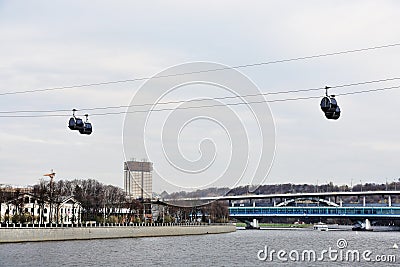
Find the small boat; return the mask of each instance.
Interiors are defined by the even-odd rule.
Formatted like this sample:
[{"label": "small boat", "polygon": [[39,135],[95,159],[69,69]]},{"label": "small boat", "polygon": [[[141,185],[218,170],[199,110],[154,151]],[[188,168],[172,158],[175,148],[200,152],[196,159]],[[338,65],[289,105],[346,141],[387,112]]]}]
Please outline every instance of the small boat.
[{"label": "small boat", "polygon": [[328,225],[324,223],[320,222],[316,224],[314,224],[313,229],[315,230],[324,231],[328,231]]}]

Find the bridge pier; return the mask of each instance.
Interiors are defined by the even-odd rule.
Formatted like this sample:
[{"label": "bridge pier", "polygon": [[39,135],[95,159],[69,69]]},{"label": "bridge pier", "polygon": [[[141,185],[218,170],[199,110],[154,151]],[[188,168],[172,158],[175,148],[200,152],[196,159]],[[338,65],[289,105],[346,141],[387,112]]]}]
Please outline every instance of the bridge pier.
[{"label": "bridge pier", "polygon": [[253,219],[253,225],[252,223],[253,228],[258,228],[256,229],[260,228],[259,223],[260,222],[256,219]]}]

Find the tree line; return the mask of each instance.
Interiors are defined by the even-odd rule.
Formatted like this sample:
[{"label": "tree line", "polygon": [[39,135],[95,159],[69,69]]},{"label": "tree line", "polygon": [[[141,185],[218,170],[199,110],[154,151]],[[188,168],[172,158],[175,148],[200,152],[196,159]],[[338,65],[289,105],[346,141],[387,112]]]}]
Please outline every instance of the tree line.
[{"label": "tree line", "polygon": [[[345,185],[337,185],[332,182],[328,182],[316,185],[317,184],[306,184],[308,183],[301,184],[287,183],[275,184],[261,185],[255,188],[250,186],[239,186],[232,189],[226,188],[210,188],[188,192],[182,191],[169,194],[165,191],[160,194],[161,198],[166,199],[192,198],[201,197],[210,197],[228,195],[245,195],[249,193],[259,194],[271,194],[308,193],[331,192],[350,192],[373,191],[387,191],[394,190],[392,191],[400,190],[400,179],[387,183],[360,183],[353,186]],[[366,203],[377,203],[382,202],[382,198],[379,196],[366,196]],[[343,203],[355,203],[360,201],[358,197],[354,196],[342,197]],[[392,203],[400,203],[400,196],[392,196]],[[261,202],[269,200],[258,200]]]},{"label": "tree line", "polygon": [[33,193],[41,197],[45,197],[54,203],[58,203],[62,201],[62,199],[69,196],[73,196],[82,206],[82,221],[112,222],[133,221],[139,216],[139,211],[143,206],[139,201],[126,198],[125,192],[119,187],[111,185],[106,185],[94,179],[76,179],[72,180],[59,180],[53,183],[41,179],[40,182],[33,187]]},{"label": "tree line", "polygon": [[[1,218],[1,222],[30,223],[43,221],[43,218],[33,218],[29,212],[24,212],[24,200],[19,197],[28,192],[39,199],[38,207],[43,211],[45,202],[50,203],[50,211],[55,210],[49,217],[51,222],[59,222],[59,212],[56,212],[61,202],[66,198],[71,196],[81,204],[81,221],[103,222],[110,223],[139,222],[147,221],[162,222],[168,223],[173,222],[201,221],[204,222],[227,222],[229,217],[227,203],[221,202],[214,202],[202,207],[194,208],[183,208],[168,206],[154,208],[159,211],[156,217],[147,216],[152,213],[151,206],[143,204],[141,201],[127,197],[123,189],[117,186],[104,184],[94,179],[59,180],[54,182],[47,180],[41,179],[38,183],[32,186],[31,190],[24,190],[10,186],[0,187],[0,203],[13,203],[17,208],[16,214],[11,214],[10,212]],[[0,215],[1,213],[1,204],[0,206]]]},{"label": "tree line", "polygon": [[[12,222],[34,222],[29,213],[24,212],[23,207],[23,200],[18,197],[28,192],[37,197],[39,201],[38,205],[44,207],[45,202],[50,203],[50,211],[56,210],[62,201],[66,198],[71,196],[81,204],[81,221],[112,222],[135,221],[139,214],[139,210],[142,209],[142,205],[139,201],[132,199],[127,199],[124,192],[121,188],[111,185],[106,185],[94,179],[89,179],[59,180],[55,182],[48,181],[41,179],[37,184],[33,185],[31,190],[24,190],[7,186],[0,188],[0,203],[8,203],[12,202],[17,208],[16,214],[11,214],[10,212],[1,218],[2,222],[10,221],[12,215]],[[50,216],[50,222],[58,222],[58,212],[53,212]],[[40,217],[35,221],[43,221]]]}]

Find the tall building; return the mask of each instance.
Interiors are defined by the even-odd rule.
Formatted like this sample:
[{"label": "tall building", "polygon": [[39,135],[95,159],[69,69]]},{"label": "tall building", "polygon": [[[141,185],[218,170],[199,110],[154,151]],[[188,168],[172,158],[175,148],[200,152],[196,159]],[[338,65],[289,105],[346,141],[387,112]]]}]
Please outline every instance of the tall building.
[{"label": "tall building", "polygon": [[152,175],[153,165],[151,162],[141,161],[128,161],[124,163],[124,189],[127,196],[138,199],[144,199],[152,197]]}]

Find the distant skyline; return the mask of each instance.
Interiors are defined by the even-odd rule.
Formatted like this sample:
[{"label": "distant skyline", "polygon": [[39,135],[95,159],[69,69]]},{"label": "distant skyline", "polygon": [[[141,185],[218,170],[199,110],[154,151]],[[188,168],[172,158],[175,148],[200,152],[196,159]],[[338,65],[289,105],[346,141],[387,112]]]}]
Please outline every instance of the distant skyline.
[{"label": "distant skyline", "polygon": [[[79,1],[42,1],[28,2],[0,1],[0,93],[150,77],[172,66],[190,62],[212,62],[232,66],[308,56],[396,43],[400,43],[399,18],[400,3],[395,1],[262,1],[249,4],[237,1],[203,1],[198,3],[177,1],[157,2],[122,1],[87,3]],[[397,181],[400,176],[398,161],[400,150],[400,113],[396,110],[400,89],[388,91],[336,97],[343,113],[338,121],[327,121],[319,107],[320,98],[304,100],[271,103],[270,108],[275,124],[275,159],[265,183],[315,183],[354,184],[369,182],[381,183]],[[141,159],[147,156],[132,151],[125,160],[123,141],[124,114],[98,116],[88,108],[128,105],[145,81],[136,81],[26,94],[0,95],[0,112],[20,110],[61,110],[83,109],[80,116],[87,112],[93,125],[93,135],[87,136],[68,130],[67,123],[71,112],[60,112],[65,117],[26,118],[0,118],[0,184],[33,185],[53,168],[57,179],[96,179],[103,183],[124,187],[123,162],[132,158]],[[391,48],[238,69],[265,93],[314,88],[399,77],[400,47]],[[179,154],[189,162],[201,159],[205,149],[215,150],[216,160],[215,173],[221,172],[229,160],[230,134],[210,120],[206,121],[195,120],[179,137]],[[224,92],[199,85],[164,98],[171,101],[196,98],[225,96]],[[243,112],[240,121],[245,127],[248,144],[259,148],[260,140],[246,110],[237,109],[233,112]],[[335,94],[400,85],[398,79],[386,82],[330,89],[330,93]],[[156,116],[146,137],[156,152],[162,126],[156,124],[162,120]],[[324,95],[324,90],[265,97],[270,100]],[[175,190],[169,185],[158,181],[152,188],[157,192]],[[155,170],[165,165],[153,161]],[[184,185],[192,182],[173,177]],[[245,181],[252,175],[246,174]]]}]

